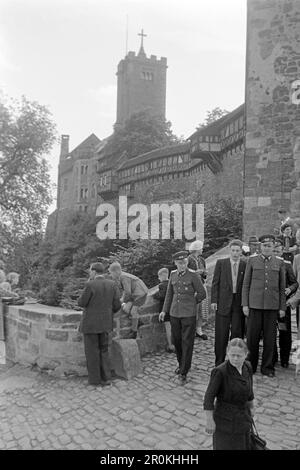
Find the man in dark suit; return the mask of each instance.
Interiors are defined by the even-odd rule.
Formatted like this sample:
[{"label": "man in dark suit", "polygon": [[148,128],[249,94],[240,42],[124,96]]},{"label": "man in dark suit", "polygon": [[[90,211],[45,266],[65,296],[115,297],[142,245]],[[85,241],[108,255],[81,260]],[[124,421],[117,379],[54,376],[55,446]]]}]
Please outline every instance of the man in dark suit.
[{"label": "man in dark suit", "polygon": [[108,351],[109,333],[113,328],[113,313],[121,309],[120,292],[115,282],[104,278],[104,267],[102,263],[93,263],[90,268],[90,278],[78,302],[79,306],[84,308],[80,330],[83,334],[85,352],[87,363],[89,385],[109,385],[111,382],[111,372]]},{"label": "man in dark suit", "polygon": [[218,260],[215,267],[211,292],[211,306],[213,311],[215,311],[215,365],[217,366],[225,360],[227,346],[230,333],[230,339],[237,338],[243,338],[245,330],[245,319],[242,308],[241,301],[241,297],[242,285],[246,266],[246,262],[241,259],[243,243],[239,240],[232,240],[229,245],[230,249],[230,257]]},{"label": "man in dark suit", "polygon": [[284,261],[273,254],[275,239],[274,235],[264,235],[259,238],[261,245],[261,254],[251,255],[247,263],[242,290],[242,302],[244,314],[247,316],[247,344],[249,351],[249,358],[254,373],[256,372],[259,356],[259,343],[262,332],[263,336],[263,351],[261,365],[261,374],[274,378],[275,373],[273,359],[276,336],[276,325],[278,313],[281,319],[285,316],[286,304],[285,294],[286,280],[286,275]]},{"label": "man in dark suit", "polygon": [[178,270],[172,271],[169,281],[163,309],[159,316],[159,321],[164,321],[165,315],[169,313],[173,343],[175,347],[178,363],[178,367],[175,372],[179,377],[183,385],[187,379],[187,374],[191,366],[196,327],[196,319],[197,303],[200,303],[206,297],[206,293],[199,275],[187,268],[188,264],[188,252],[182,251],[176,253],[173,257]]}]

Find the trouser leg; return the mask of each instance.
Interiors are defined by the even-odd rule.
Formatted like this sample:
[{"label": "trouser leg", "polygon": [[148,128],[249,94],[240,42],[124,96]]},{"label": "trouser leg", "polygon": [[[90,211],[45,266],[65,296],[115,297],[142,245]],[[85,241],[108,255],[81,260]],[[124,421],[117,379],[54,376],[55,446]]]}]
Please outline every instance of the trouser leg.
[{"label": "trouser leg", "polygon": [[111,379],[111,370],[109,356],[108,350],[109,342],[109,336],[108,332],[104,332],[99,334],[99,339],[100,361],[100,370],[101,380],[106,381],[110,381]]},{"label": "trouser leg", "polygon": [[262,312],[263,324],[263,350],[261,366],[261,372],[274,371],[273,361],[274,349],[276,338],[276,326],[278,311],[274,310],[265,310]]},{"label": "trouser leg", "polygon": [[244,338],[245,326],[245,317],[243,313],[242,308],[238,300],[236,295],[233,296],[233,301],[231,311],[232,312],[231,317],[231,334],[230,339],[237,338]]},{"label": "trouser leg", "polygon": [[84,347],[87,364],[88,376],[88,380],[90,384],[100,384],[101,380],[100,361],[100,354],[99,341],[98,334],[84,334]]},{"label": "trouser leg", "polygon": [[255,309],[250,309],[248,318],[247,323],[247,345],[249,352],[249,359],[251,363],[254,374],[256,372],[259,356],[259,346],[260,336],[262,328],[262,311]]},{"label": "trouser leg", "polygon": [[182,332],[182,355],[180,371],[181,375],[186,375],[190,369],[192,360],[193,351],[195,335],[196,327],[196,317],[195,316],[191,317],[187,317],[181,318]]},{"label": "trouser leg", "polygon": [[138,311],[138,307],[134,306],[131,309],[130,313],[131,317],[131,329],[136,332],[137,332],[138,326],[139,315]]},{"label": "trouser leg", "polygon": [[198,304],[197,305],[196,310],[197,308],[196,315],[196,328],[198,333],[201,334],[202,334],[202,322],[203,324],[202,315],[202,302]]},{"label": "trouser leg", "polygon": [[180,369],[181,367],[182,353],[182,342],[181,319],[176,317],[170,316],[171,331],[172,341],[174,345],[179,366]]},{"label": "trouser leg", "polygon": [[227,344],[228,344],[230,325],[230,316],[222,316],[216,313],[215,320],[215,342],[214,346],[215,352],[215,364],[216,366],[220,364],[225,360]]},{"label": "trouser leg", "polygon": [[279,329],[279,340],[280,354],[280,358],[281,364],[288,364],[291,350],[292,339],[291,330],[291,310],[289,306],[288,306],[286,310],[286,314],[283,320],[284,321],[279,321],[279,326],[281,322],[283,324],[284,324],[286,329],[282,330],[283,329]]}]

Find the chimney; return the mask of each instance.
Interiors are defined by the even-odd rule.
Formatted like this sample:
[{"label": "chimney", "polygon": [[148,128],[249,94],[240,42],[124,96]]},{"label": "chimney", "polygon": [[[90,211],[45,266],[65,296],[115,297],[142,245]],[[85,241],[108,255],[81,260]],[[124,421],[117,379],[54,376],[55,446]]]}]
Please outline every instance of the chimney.
[{"label": "chimney", "polygon": [[61,146],[60,159],[66,158],[66,157],[69,153],[69,135],[62,135],[61,138]]}]

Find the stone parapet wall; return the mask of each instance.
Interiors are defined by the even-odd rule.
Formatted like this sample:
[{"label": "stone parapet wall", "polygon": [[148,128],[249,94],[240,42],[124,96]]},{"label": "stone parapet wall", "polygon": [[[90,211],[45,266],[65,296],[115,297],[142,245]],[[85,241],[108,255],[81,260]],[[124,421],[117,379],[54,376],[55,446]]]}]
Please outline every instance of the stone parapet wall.
[{"label": "stone parapet wall", "polygon": [[[50,371],[51,374],[59,376],[72,374],[81,375],[87,375],[82,333],[77,332],[83,313],[56,307],[52,307],[39,304],[26,304],[22,306],[4,306],[4,326],[6,346],[6,355],[8,360],[25,365],[36,365],[41,369]],[[137,339],[137,343],[141,356],[164,349],[166,342],[164,327],[158,320],[158,302],[152,298],[154,289],[151,290],[144,306],[140,308],[140,325]],[[110,344],[126,338],[130,329],[130,320],[126,314],[119,312],[114,316],[114,328]],[[112,369],[115,370],[114,364],[112,359]]]}]

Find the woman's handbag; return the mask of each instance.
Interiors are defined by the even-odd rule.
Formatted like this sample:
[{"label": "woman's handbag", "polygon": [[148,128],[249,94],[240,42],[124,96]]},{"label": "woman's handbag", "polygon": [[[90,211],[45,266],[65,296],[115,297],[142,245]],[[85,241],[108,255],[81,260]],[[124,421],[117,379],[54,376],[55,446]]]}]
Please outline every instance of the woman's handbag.
[{"label": "woman's handbag", "polygon": [[250,450],[268,450],[266,440],[260,437],[258,433],[253,419],[252,418],[250,433]]}]

